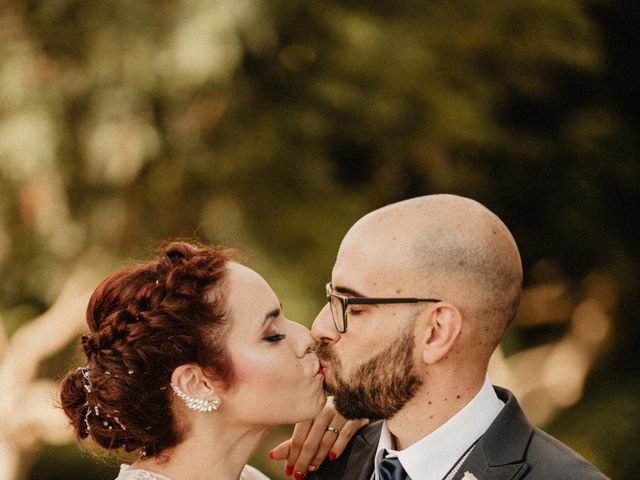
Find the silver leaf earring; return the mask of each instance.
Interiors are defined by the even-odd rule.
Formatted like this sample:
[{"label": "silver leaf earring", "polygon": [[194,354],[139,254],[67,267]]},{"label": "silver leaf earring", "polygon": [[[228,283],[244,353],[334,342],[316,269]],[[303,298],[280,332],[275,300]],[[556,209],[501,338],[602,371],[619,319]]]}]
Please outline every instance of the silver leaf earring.
[{"label": "silver leaf earring", "polygon": [[170,383],[175,395],[181,399],[189,409],[200,412],[208,412],[217,411],[220,401],[216,399],[207,400],[203,399],[196,398],[189,395],[183,391],[178,386],[173,383]]}]

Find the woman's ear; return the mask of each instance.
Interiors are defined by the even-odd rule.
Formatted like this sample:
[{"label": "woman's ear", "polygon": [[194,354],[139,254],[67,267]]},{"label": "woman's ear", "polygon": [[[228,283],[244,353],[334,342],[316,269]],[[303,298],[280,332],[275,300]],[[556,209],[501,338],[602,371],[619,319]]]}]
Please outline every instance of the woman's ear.
[{"label": "woman's ear", "polygon": [[193,364],[185,364],[179,366],[172,372],[171,383],[178,387],[184,393],[193,398],[207,400],[220,400],[215,390],[214,383],[211,379],[206,376],[201,366]]},{"label": "woman's ear", "polygon": [[439,361],[448,354],[460,333],[462,325],[462,317],[460,311],[453,305],[446,302],[438,302],[433,308],[427,309],[423,312],[424,318],[421,319],[424,326],[422,346],[422,358],[425,364],[433,364]]}]

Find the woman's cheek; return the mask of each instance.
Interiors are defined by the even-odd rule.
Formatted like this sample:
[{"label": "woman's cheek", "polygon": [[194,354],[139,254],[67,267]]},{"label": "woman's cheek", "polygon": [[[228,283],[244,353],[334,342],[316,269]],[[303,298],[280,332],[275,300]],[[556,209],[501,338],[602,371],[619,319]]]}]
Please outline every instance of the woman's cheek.
[{"label": "woman's cheek", "polygon": [[283,363],[276,358],[267,358],[263,355],[248,354],[237,358],[234,362],[235,375],[239,383],[243,385],[247,385],[271,387],[281,382],[287,378],[287,369]]}]

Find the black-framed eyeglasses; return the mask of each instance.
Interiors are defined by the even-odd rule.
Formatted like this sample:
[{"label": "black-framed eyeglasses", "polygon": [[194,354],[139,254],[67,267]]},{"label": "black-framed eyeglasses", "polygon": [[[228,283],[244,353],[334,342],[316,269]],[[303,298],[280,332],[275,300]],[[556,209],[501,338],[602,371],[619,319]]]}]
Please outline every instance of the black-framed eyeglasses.
[{"label": "black-framed eyeglasses", "polygon": [[359,297],[345,296],[334,292],[331,283],[326,283],[326,289],[327,301],[330,307],[333,321],[336,328],[339,333],[345,333],[347,330],[347,310],[349,305],[366,305],[389,304],[402,304],[426,302],[438,303],[442,300],[431,298],[398,297],[392,298]]}]

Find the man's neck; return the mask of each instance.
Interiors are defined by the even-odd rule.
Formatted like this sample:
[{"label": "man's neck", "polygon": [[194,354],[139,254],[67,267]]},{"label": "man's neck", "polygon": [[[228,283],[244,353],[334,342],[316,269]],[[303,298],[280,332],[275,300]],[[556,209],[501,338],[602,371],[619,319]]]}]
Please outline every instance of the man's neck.
[{"label": "man's neck", "polygon": [[433,432],[443,425],[467,405],[479,391],[483,384],[484,379],[480,378],[472,382],[460,383],[450,382],[439,384],[433,381],[424,385],[415,397],[411,400],[393,417],[387,420],[387,426],[393,437],[397,451],[407,448]]}]

